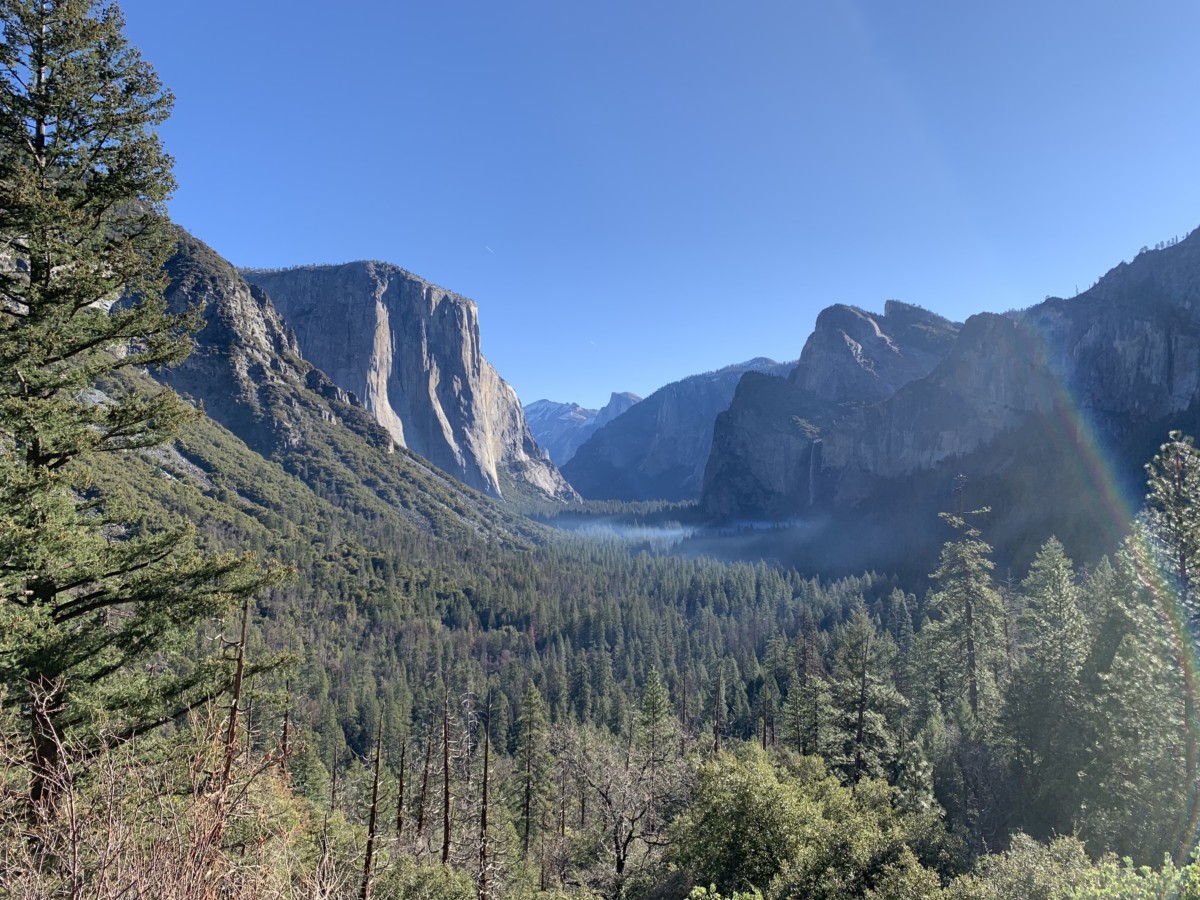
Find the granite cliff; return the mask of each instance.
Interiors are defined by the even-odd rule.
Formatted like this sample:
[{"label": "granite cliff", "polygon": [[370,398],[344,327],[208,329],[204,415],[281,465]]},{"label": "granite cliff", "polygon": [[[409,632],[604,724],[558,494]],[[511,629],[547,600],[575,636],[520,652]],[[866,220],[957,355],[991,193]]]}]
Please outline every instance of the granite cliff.
[{"label": "granite cliff", "polygon": [[496,497],[532,496],[568,500],[576,495],[531,436],[515,392],[481,354],[477,310],[474,302],[429,283],[390,263],[357,262],[335,266],[309,266],[277,271],[248,270],[241,273],[247,282],[267,293],[295,333],[300,352],[343,389],[354,394],[395,441],[470,486]]},{"label": "granite cliff", "polygon": [[728,409],[716,418],[712,450],[704,475],[704,507],[711,516],[788,519],[816,506],[826,486],[821,474],[843,450],[836,440],[865,407],[891,396],[906,384],[928,375],[949,351],[960,326],[932,313],[897,301],[888,301],[882,315],[841,304],[822,311],[795,367],[786,378],[753,372],[744,375]]},{"label": "granite cliff", "polygon": [[[229,263],[193,236],[178,229],[176,252],[165,266],[169,282],[164,294],[172,311],[196,310],[204,321],[190,356],[178,366],[154,372],[156,378],[202,405],[208,416],[261,456],[299,478],[320,495],[383,519],[399,515],[426,530],[444,534],[485,532],[518,536],[530,529],[519,518],[408,451],[401,448],[352,393],[344,390],[300,355],[300,344],[264,291],[246,282]],[[221,462],[193,460],[202,470]]]},{"label": "granite cliff", "polygon": [[759,358],[668,384],[595,431],[563,468],[563,473],[581,495],[590,499],[640,500],[690,500],[699,497],[717,415],[728,406],[740,378],[747,372],[786,373],[793,365]]},{"label": "granite cliff", "polygon": [[[728,411],[718,419],[701,506],[714,520],[799,519],[823,523],[824,532],[791,557],[805,562],[838,560],[846,569],[907,563],[931,572],[927,540],[938,511],[959,502],[950,495],[958,474],[966,475],[966,505],[993,507],[985,534],[1023,563],[1053,533],[1083,560],[1110,549],[1126,524],[1111,501],[1136,502],[1142,491],[1141,467],[1172,427],[1195,433],[1200,422],[1200,231],[1180,242],[1142,254],[1110,271],[1090,289],[1071,299],[1052,298],[1018,313],[973,315],[960,329],[929,320],[933,333],[916,322],[927,314],[889,304],[882,319],[870,316],[900,352],[923,332],[927,338],[902,366],[871,327],[850,332],[851,312],[837,307],[824,312],[789,380],[745,376]],[[907,338],[897,337],[893,311],[911,317]]]},{"label": "granite cliff", "polygon": [[[298,387],[352,411],[355,402],[303,359],[295,337],[265,294],[245,282],[233,267],[206,245],[180,229],[175,253],[166,264],[168,280],[165,296],[172,311],[197,310],[205,324],[194,337],[195,348],[182,365],[157,373],[160,379],[183,394],[203,403],[208,415],[239,436],[248,446],[267,457],[300,445],[303,439],[297,418],[289,414],[288,404],[278,402],[281,394]],[[330,408],[321,412],[327,418],[335,415]]]}]

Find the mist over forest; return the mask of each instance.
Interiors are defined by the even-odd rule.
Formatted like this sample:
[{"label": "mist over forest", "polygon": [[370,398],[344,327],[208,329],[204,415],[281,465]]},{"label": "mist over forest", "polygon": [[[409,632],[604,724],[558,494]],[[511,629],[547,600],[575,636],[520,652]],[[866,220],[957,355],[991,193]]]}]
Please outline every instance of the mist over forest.
[{"label": "mist over forest", "polygon": [[668,383],[645,398],[614,390],[604,411],[546,399],[529,415],[482,347],[475,301],[387,261],[242,270],[169,218],[174,162],[160,134],[176,100],[135,45],[113,0],[0,0],[0,896],[30,898],[429,898],[439,900],[663,900],[1152,898],[1200,896],[1197,819],[1200,737],[1196,663],[1200,538],[1200,233],[1148,247],[1076,296],[955,322],[914,304],[887,301],[880,312],[837,303],[822,311],[794,363],[758,357]]}]

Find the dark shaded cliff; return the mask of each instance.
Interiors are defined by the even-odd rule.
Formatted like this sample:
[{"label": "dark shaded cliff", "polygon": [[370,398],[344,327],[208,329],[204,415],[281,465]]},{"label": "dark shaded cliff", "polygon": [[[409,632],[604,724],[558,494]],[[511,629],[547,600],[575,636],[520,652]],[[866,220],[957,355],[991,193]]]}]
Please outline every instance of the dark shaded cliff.
[{"label": "dark shaded cliff", "polygon": [[967,477],[964,503],[993,508],[984,532],[1012,559],[1024,563],[1043,540],[1055,533],[1079,559],[1090,559],[1113,548],[1142,492],[1142,467],[1172,427],[1195,432],[1200,419],[1200,233],[1115,267],[1091,289],[1071,299],[1052,298],[1019,313],[973,315],[948,343],[946,353],[926,372],[892,387],[868,366],[848,366],[857,351],[828,327],[811,338],[796,372],[788,382],[745,378],[728,412],[719,418],[707,472],[703,509],[714,520],[800,519],[821,525],[784,554],[794,562],[853,570],[868,566],[930,568],[938,543],[936,513],[957,503],[950,490],[959,473]]},{"label": "dark shaded cliff", "polygon": [[664,499],[671,501],[697,499],[702,488],[704,467],[712,444],[713,424],[718,414],[727,408],[740,378],[747,372],[787,373],[792,365],[761,358],[708,373],[692,376],[664,386],[595,432],[564,467],[563,474],[582,495],[590,499],[640,500]]}]

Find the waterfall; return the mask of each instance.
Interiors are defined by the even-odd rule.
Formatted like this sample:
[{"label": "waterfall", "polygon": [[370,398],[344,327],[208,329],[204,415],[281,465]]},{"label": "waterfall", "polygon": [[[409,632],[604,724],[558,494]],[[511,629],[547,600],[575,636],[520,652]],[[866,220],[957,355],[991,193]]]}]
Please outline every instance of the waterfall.
[{"label": "waterfall", "polygon": [[810,460],[808,482],[808,507],[814,506],[816,500],[817,478],[819,472],[822,452],[822,440],[814,440],[810,448]]}]

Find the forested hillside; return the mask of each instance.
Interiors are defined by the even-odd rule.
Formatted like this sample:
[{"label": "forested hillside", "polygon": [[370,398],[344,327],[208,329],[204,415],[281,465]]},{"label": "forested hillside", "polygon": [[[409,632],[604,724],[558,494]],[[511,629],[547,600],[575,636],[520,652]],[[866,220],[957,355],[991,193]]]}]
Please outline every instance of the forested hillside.
[{"label": "forested hillside", "polygon": [[[363,409],[296,354],[265,296],[212,279],[204,312],[223,316],[236,301],[264,327],[249,337],[235,321],[169,308],[164,289],[218,268],[165,220],[171,166],[155,135],[171,99],[125,37],[112,2],[0,0],[0,241],[0,855],[0,895],[16,897],[118,897],[777,898],[1195,897],[1200,871],[1193,863],[1199,724],[1194,698],[1195,567],[1200,550],[1200,457],[1189,439],[1173,433],[1150,465],[1148,505],[1121,547],[1083,571],[1049,538],[1026,571],[996,576],[985,509],[929,517],[941,561],[919,594],[882,572],[829,581],[776,566],[666,556],[655,545],[577,538],[535,524],[396,447]],[[150,376],[198,390],[203,372],[231,375],[220,423]]]}]

